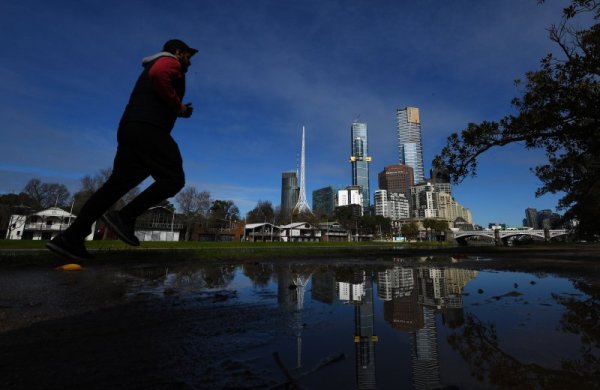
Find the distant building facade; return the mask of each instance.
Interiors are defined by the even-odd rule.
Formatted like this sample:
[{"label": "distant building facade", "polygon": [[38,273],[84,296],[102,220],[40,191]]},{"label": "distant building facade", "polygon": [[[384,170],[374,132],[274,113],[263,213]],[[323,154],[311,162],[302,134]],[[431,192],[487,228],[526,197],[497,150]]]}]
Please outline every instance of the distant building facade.
[{"label": "distant building facade", "polygon": [[407,165],[399,164],[386,166],[383,171],[378,174],[378,189],[385,190],[389,193],[403,193],[406,197],[410,196],[410,189],[414,184],[414,172],[413,168]]},{"label": "distant building facade", "polygon": [[539,227],[538,226],[537,217],[537,209],[533,208],[527,208],[525,211],[525,217],[526,215],[524,226],[535,228]]},{"label": "distant building facade", "polygon": [[424,171],[421,126],[419,109],[415,107],[405,107],[407,108],[397,110],[396,115],[397,129],[399,148],[399,163],[411,166],[414,172],[414,183],[417,184],[424,180]]},{"label": "distant building facade", "polygon": [[298,202],[299,192],[298,180],[297,173],[293,171],[282,172],[281,202],[281,210],[283,213],[290,214]]},{"label": "distant building facade", "polygon": [[313,204],[312,209],[315,214],[320,215],[332,215],[334,212],[336,204],[336,190],[331,186],[329,186],[313,191],[312,196],[312,200]]},{"label": "distant building facade", "polygon": [[556,228],[559,224],[561,218],[559,214],[555,213],[551,209],[546,209],[538,211],[536,208],[526,208],[525,213],[524,226],[531,227],[535,229],[549,229]]},{"label": "distant building facade", "polygon": [[337,206],[345,206],[354,204],[362,207],[363,203],[363,197],[362,188],[359,186],[348,186],[342,190],[338,190],[337,201]]},{"label": "distant building facade", "polygon": [[434,185],[429,182],[423,182],[412,187],[411,188],[411,196],[410,201],[411,217],[416,218],[434,218],[438,217],[437,206],[437,198],[434,197],[435,189]]},{"label": "distant building facade", "polygon": [[361,187],[363,210],[368,210],[370,206],[370,194],[369,171],[369,166],[371,161],[371,157],[368,153],[368,137],[367,124],[354,121],[351,126],[351,154],[350,161],[352,169],[352,185]]},{"label": "distant building facade", "polygon": [[458,217],[470,224],[472,224],[472,216],[470,210],[466,208],[461,205],[453,198],[451,194],[445,192],[439,191],[434,192],[435,203],[437,206],[437,216],[448,221],[455,221]]},{"label": "distant building facade", "polygon": [[[58,207],[51,207],[51,208],[27,215],[11,215],[7,232],[6,239],[17,240],[21,239],[28,240],[51,240],[63,231],[67,229],[76,218],[76,216]],[[92,240],[95,227],[95,223],[92,227],[92,233],[86,237],[86,240]]]},{"label": "distant building facade", "polygon": [[402,193],[390,193],[385,190],[380,190],[375,191],[375,214],[389,218],[393,221],[397,221],[401,219],[405,219],[410,217],[409,206],[409,201]]},{"label": "distant building facade", "polygon": [[390,213],[388,201],[388,194],[386,190],[378,189],[380,190],[375,191],[374,195],[375,211],[375,215],[382,216],[388,218],[390,217]]},{"label": "distant building facade", "polygon": [[140,241],[180,241],[180,234],[183,228],[183,224],[175,219],[175,211],[161,206],[156,206],[147,210],[136,219],[135,230],[135,234]]},{"label": "distant building facade", "polygon": [[409,200],[404,194],[400,193],[395,193],[391,192],[393,193],[388,193],[388,201],[390,213],[390,218],[394,221],[405,219],[410,217],[410,211]]},{"label": "distant building facade", "polygon": [[452,193],[450,178],[447,169],[443,168],[435,168],[430,170],[431,182],[435,185],[436,191],[440,192],[444,192],[451,195]]}]

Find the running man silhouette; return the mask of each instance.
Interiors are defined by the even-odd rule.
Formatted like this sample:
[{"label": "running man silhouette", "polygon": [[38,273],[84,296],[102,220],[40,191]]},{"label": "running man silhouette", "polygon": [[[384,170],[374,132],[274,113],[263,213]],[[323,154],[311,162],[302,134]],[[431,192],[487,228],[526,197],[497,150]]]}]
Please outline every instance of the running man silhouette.
[{"label": "running man silhouette", "polygon": [[[47,248],[61,255],[74,260],[88,259],[92,257],[84,245],[85,237],[90,234],[93,223],[100,217],[121,240],[132,246],[139,246],[140,242],[134,233],[135,221],[138,216],[152,206],[176,194],[184,187],[185,179],[179,147],[172,137],[171,132],[178,117],[189,118],[194,110],[191,103],[184,104],[182,100],[185,93],[185,75],[191,63],[189,59],[199,51],[178,39],[172,39],[165,43],[161,52],[143,59],[142,64],[144,68],[134,87],[119,124],[117,135],[118,144],[111,175],[105,184],[94,193],[84,205],[74,223],[67,229],[46,244]],[[149,176],[156,180],[152,184],[119,211],[106,211],[119,199]]]}]

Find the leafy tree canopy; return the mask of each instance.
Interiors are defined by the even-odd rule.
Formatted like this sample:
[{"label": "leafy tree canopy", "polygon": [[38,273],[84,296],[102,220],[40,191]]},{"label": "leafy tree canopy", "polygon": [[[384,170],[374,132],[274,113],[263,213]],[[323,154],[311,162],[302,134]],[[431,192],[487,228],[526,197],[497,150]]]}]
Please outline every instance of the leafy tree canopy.
[{"label": "leafy tree canopy", "polygon": [[246,223],[253,223],[268,222],[273,223],[275,216],[275,212],[272,205],[271,201],[261,201],[259,200],[255,208],[248,212],[246,216]]},{"label": "leafy tree canopy", "polygon": [[[454,183],[458,183],[468,176],[475,176],[477,171],[477,158],[491,148],[517,142],[522,143],[529,149],[544,149],[548,162],[532,168],[543,184],[535,194],[557,193],[564,194],[557,205],[559,209],[566,210],[565,217],[580,220],[579,233],[585,236],[600,235],[600,209],[597,205],[600,200],[600,26],[597,22],[600,17],[600,3],[594,0],[574,0],[565,10],[560,24],[549,27],[549,38],[560,47],[560,55],[549,54],[541,60],[540,70],[527,72],[524,83],[517,81],[517,85],[524,87],[523,95],[512,100],[516,114],[506,116],[497,122],[470,123],[460,134],[456,133],[450,135],[445,146],[433,162],[433,166],[447,168]],[[593,24],[587,28],[576,28],[571,26],[574,18],[582,13],[593,14]]]},{"label": "leafy tree canopy", "polygon": [[416,239],[419,233],[419,229],[418,225],[414,222],[410,222],[403,224],[401,227],[401,234],[405,237],[409,239]]},{"label": "leafy tree canopy", "polygon": [[236,221],[240,220],[239,210],[233,201],[229,200],[214,200],[210,209],[210,219],[214,222],[224,221],[229,220]]}]

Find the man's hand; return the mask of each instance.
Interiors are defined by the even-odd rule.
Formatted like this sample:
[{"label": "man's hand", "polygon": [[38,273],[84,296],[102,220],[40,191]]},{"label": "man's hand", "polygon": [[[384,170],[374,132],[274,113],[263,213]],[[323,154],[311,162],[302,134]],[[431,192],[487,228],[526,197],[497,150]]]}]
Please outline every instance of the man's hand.
[{"label": "man's hand", "polygon": [[188,118],[192,116],[193,110],[192,103],[188,103],[186,104],[181,104],[180,107],[178,114],[179,117]]}]

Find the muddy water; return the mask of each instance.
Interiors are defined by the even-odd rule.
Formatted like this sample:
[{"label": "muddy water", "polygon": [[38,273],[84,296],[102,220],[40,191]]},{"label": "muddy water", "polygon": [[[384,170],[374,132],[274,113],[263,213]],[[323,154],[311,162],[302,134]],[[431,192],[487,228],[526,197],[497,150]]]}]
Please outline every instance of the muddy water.
[{"label": "muddy water", "polygon": [[378,263],[285,264],[263,263],[204,265],[184,264],[164,266],[94,267],[70,273],[38,268],[3,272],[0,276],[0,388],[129,388],[176,389],[265,388],[343,389],[456,388],[598,388],[599,344],[600,286],[582,277],[462,269],[408,258]]}]

